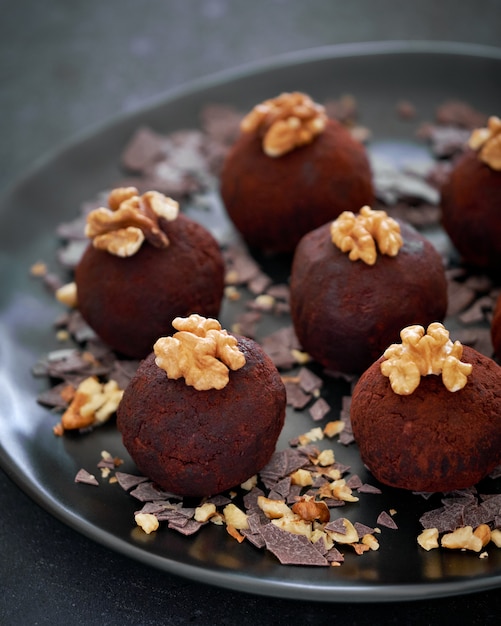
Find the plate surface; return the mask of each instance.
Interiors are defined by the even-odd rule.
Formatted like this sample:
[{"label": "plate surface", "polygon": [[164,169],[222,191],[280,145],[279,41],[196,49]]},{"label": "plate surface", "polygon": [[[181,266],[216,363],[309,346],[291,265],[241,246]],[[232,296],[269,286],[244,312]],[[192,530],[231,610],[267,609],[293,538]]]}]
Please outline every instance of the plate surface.
[{"label": "plate surface", "polygon": [[[31,368],[44,353],[57,347],[51,325],[61,309],[37,281],[29,277],[29,268],[35,261],[54,259],[57,243],[54,232],[58,223],[76,217],[80,203],[93,197],[121,177],[117,159],[135,129],[144,124],[162,133],[199,126],[199,115],[204,105],[212,103],[231,104],[245,111],[257,102],[283,91],[302,90],[319,101],[349,93],[359,101],[361,123],[371,129],[373,142],[408,141],[413,135],[414,124],[397,119],[395,104],[402,99],[411,101],[419,112],[418,122],[432,119],[435,107],[448,99],[463,99],[480,110],[492,115],[501,100],[501,51],[474,46],[395,43],[326,48],[282,57],[276,61],[207,79],[172,93],[135,114],[123,117],[53,153],[10,190],[0,205],[0,373],[0,464],[22,489],[47,510],[78,531],[119,552],[169,572],[214,585],[265,595],[324,601],[392,601],[451,595],[495,587],[501,584],[501,551],[491,550],[488,559],[465,553],[425,552],[416,545],[419,515],[431,505],[409,493],[385,488],[382,495],[365,495],[355,507],[347,506],[341,514],[373,526],[380,511],[396,508],[399,530],[382,529],[380,550],[359,556],[347,554],[345,563],[336,569],[281,566],[275,558],[245,543],[240,545],[218,527],[208,526],[189,539],[163,527],[154,537],[134,532],[133,512],[139,505],[115,485],[103,484],[98,488],[74,484],[75,473],[82,467],[94,472],[102,449],[126,460],[123,471],[134,471],[113,423],[80,437],[53,437],[52,426],[58,419],[35,402],[43,383],[31,376]],[[365,481],[376,484],[361,464],[356,447],[334,444],[337,460],[348,465]],[[280,444],[312,427],[310,416],[290,410]],[[339,403],[342,389],[334,382],[328,390],[329,400]]]}]

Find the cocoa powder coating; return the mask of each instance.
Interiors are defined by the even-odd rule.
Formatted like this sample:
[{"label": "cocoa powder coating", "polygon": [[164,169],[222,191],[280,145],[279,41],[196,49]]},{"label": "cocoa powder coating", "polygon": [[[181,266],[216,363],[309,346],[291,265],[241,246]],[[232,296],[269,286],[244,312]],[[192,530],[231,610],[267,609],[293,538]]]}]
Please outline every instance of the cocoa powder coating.
[{"label": "cocoa powder coating", "polygon": [[157,248],[145,242],[136,254],[127,258],[118,257],[89,245],[75,271],[78,297],[78,307],[85,320],[108,345],[121,354],[133,358],[142,358],[151,352],[157,338],[174,333],[171,323],[176,316],[185,317],[195,312],[206,317],[218,317],[224,290],[224,262],[217,241],[204,227],[183,215],[179,215],[174,221],[160,220],[162,228],[166,233],[170,242],[167,248]]},{"label": "cocoa powder coating", "polygon": [[379,481],[390,486],[425,492],[445,492],[472,486],[491,472],[501,461],[501,367],[472,348],[464,346],[462,360],[473,365],[472,371],[464,388],[456,392],[447,391],[439,375],[429,375],[421,378],[418,388],[408,396],[398,395],[392,391],[388,378],[382,375],[380,369],[382,358],[377,361],[362,375],[354,389],[351,406],[351,421],[354,435],[363,461]]},{"label": "cocoa powder coating", "polygon": [[447,307],[447,285],[442,259],[431,243],[408,224],[400,222],[404,244],[395,257],[378,254],[376,263],[370,266],[360,260],[352,261],[332,243],[330,236],[330,222],[304,236],[295,252],[291,275],[291,314],[297,337],[304,350],[327,369],[350,374],[360,374],[376,360],[390,344],[398,341],[401,329],[412,324],[427,326],[434,321],[443,321]]},{"label": "cocoa powder coating", "polygon": [[480,161],[476,152],[468,149],[457,161],[441,191],[442,225],[465,263],[498,275],[501,269],[501,171],[497,171]]},{"label": "cocoa powder coating", "polygon": [[271,253],[291,253],[303,235],[347,210],[357,212],[364,205],[373,203],[373,191],[371,170],[364,146],[352,138],[348,130],[335,120],[328,120],[325,130],[310,143],[277,158],[269,157],[263,152],[261,138],[257,133],[242,133],[226,158],[221,177],[221,194],[229,216],[249,246]]},{"label": "cocoa powder coating", "polygon": [[140,471],[166,490],[184,496],[203,496],[215,494],[240,484],[264,467],[271,457],[284,422],[286,401],[284,385],[277,370],[260,346],[252,340],[238,336],[238,349],[244,353],[246,364],[239,370],[231,371],[229,383],[221,390],[198,391],[186,385],[184,379],[172,380],[167,378],[166,372],[157,367],[153,353],[144,360],[126,390],[117,413],[117,424],[122,435],[124,444]]}]

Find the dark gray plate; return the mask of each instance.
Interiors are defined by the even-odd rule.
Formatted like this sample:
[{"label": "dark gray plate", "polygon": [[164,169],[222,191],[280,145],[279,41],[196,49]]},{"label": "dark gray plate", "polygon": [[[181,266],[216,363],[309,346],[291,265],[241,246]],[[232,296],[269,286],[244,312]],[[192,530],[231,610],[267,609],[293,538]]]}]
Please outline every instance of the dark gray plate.
[{"label": "dark gray plate", "polygon": [[[372,129],[374,142],[411,140],[414,125],[397,120],[395,102],[405,98],[417,105],[419,121],[432,119],[434,108],[448,98],[464,99],[487,114],[497,114],[501,96],[501,51],[475,46],[397,42],[330,47],[286,56],[271,62],[210,78],[169,94],[137,113],[122,117],[53,153],[10,190],[0,207],[0,349],[1,353],[0,406],[0,464],[26,493],[65,523],[110,548],[164,570],[214,585],[266,595],[325,601],[385,601],[443,596],[490,588],[501,584],[501,550],[490,549],[488,559],[465,553],[425,552],[416,546],[419,514],[431,505],[420,498],[399,490],[385,489],[383,495],[365,495],[357,505],[345,507],[341,514],[372,525],[381,511],[395,508],[399,531],[383,529],[380,550],[360,556],[347,554],[346,562],[339,568],[284,567],[275,558],[248,545],[235,543],[221,528],[207,527],[190,539],[164,528],[151,537],[133,532],[136,502],[113,484],[96,488],[74,484],[74,475],[82,467],[94,472],[101,449],[128,459],[112,423],[85,436],[57,438],[51,432],[57,418],[36,404],[35,398],[43,383],[31,376],[30,369],[43,353],[57,347],[51,325],[60,308],[37,281],[29,277],[29,267],[38,259],[53,260],[57,244],[54,231],[57,224],[75,217],[80,203],[119,179],[118,156],[135,129],[144,123],[161,132],[198,126],[200,109],[207,103],[230,103],[245,111],[255,103],[285,90],[303,90],[319,100],[351,92],[360,104],[362,123]],[[337,459],[349,465],[366,481],[375,482],[363,469],[355,446],[345,447],[335,443]],[[290,411],[281,444],[313,426],[309,416]],[[332,383],[328,391],[331,400],[338,403],[343,389]],[[135,469],[129,459],[124,471]]]}]

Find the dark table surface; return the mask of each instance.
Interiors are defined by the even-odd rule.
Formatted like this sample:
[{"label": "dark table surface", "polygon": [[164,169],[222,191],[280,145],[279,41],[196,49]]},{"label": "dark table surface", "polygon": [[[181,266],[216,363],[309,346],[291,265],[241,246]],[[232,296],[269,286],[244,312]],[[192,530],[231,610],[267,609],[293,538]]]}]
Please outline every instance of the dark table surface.
[{"label": "dark table surface", "polygon": [[[421,0],[417,2],[390,0],[317,1],[283,0],[246,2],[223,0],[108,0],[1,0],[0,5],[0,192],[7,188],[44,155],[91,127],[105,123],[117,114],[134,110],[170,89],[209,74],[287,52],[340,43],[388,40],[442,40],[501,46],[501,4],[498,0],[454,1]],[[501,594],[496,590],[449,598],[398,603],[359,604],[298,602],[248,595],[193,582],[152,568],[106,549],[62,524],[27,496],[0,470],[0,624],[257,624],[264,623],[323,624],[429,624],[442,623],[497,624],[501,613]]]}]

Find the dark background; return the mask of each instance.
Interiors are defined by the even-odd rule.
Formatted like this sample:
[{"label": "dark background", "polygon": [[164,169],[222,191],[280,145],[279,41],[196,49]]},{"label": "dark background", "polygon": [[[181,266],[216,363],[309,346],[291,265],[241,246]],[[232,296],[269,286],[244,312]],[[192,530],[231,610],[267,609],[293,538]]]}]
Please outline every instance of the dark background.
[{"label": "dark background", "polygon": [[[290,1],[168,0],[0,0],[0,193],[49,152],[119,114],[132,111],[176,87],[203,76],[284,53],[339,43],[387,40],[425,40],[462,42],[501,46],[501,1],[415,0]],[[260,624],[429,624],[442,623],[495,624],[501,609],[498,590],[447,599],[394,604],[319,604],[258,597],[200,585],[156,570],[118,555],[69,529],[32,502],[0,470],[0,624]]]}]

